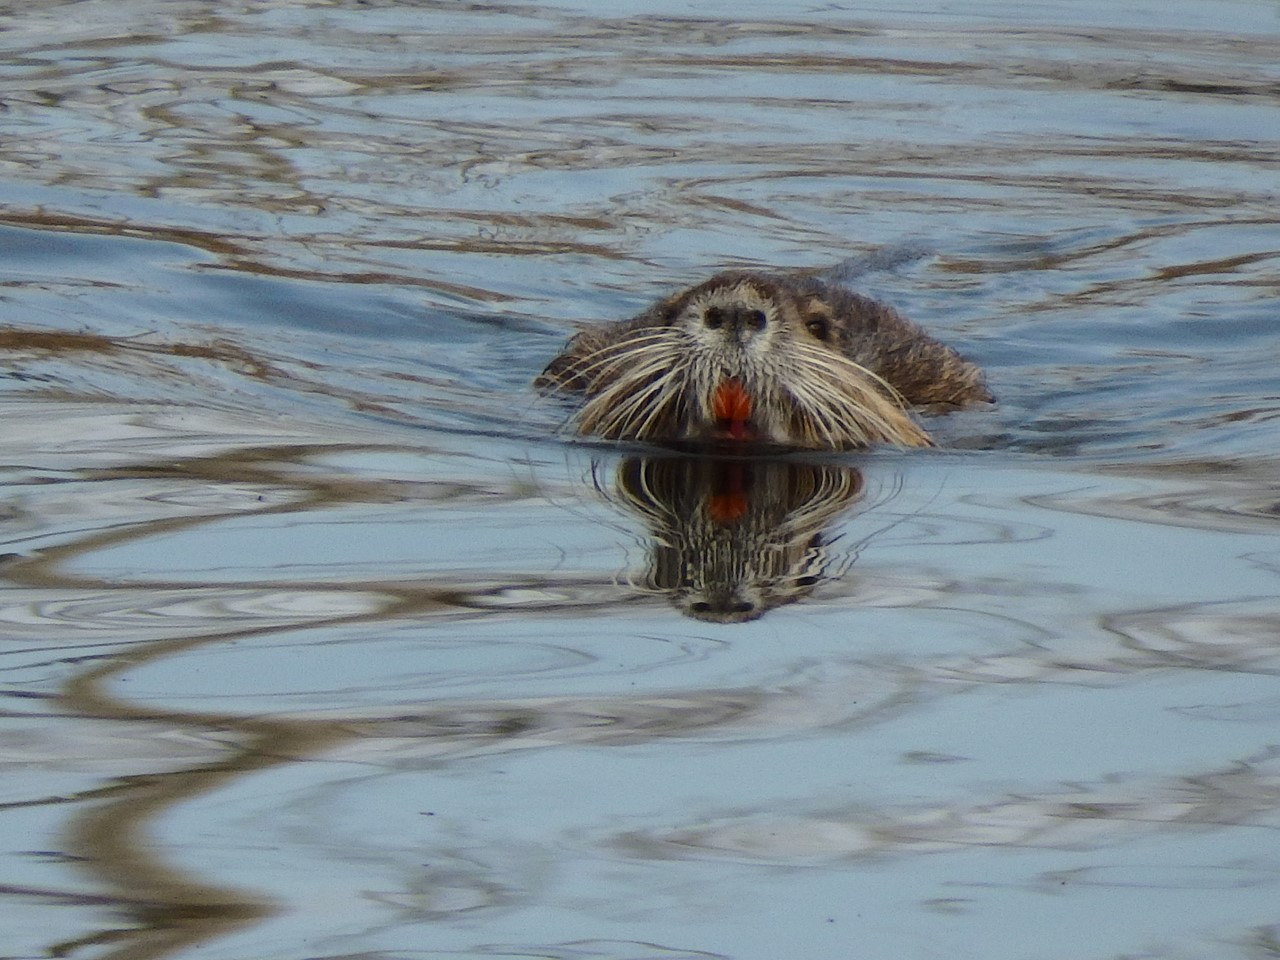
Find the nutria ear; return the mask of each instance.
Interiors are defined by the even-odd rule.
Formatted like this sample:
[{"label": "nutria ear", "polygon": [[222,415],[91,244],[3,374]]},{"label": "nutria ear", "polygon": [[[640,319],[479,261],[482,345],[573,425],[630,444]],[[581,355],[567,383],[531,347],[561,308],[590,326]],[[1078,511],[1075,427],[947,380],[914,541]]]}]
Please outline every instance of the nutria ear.
[{"label": "nutria ear", "polygon": [[669,297],[658,305],[657,311],[663,322],[670,324],[674,322],[677,316],[681,312],[688,300],[687,290]]},{"label": "nutria ear", "polygon": [[589,328],[580,331],[572,337],[561,353],[551,360],[534,382],[534,388],[541,390],[585,391],[590,384],[583,374],[583,367],[602,345],[598,331]]}]

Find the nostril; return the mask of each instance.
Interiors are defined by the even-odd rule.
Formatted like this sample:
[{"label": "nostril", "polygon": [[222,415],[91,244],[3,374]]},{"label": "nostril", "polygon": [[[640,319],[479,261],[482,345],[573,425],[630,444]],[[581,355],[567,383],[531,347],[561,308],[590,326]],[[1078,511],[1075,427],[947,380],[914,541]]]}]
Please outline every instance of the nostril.
[{"label": "nostril", "polygon": [[762,310],[739,306],[731,309],[726,319],[734,329],[750,333],[757,332],[763,329],[767,320],[766,315]]},{"label": "nostril", "polygon": [[768,322],[767,315],[763,310],[734,305],[728,306],[706,306],[702,313],[702,320],[707,329],[718,331],[724,329],[737,333],[754,333],[764,329]]}]

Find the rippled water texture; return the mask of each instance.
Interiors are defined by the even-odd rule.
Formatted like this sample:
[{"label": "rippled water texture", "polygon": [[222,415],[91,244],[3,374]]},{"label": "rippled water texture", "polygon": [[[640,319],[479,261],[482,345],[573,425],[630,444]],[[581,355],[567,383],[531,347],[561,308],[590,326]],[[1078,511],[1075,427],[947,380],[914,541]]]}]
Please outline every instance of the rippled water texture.
[{"label": "rippled water texture", "polygon": [[[705,3],[84,2],[0,3],[0,693],[0,958],[282,960],[943,958],[1258,958],[1280,956],[1280,537],[1280,268],[1280,7],[1274,1],[821,4]],[[987,367],[999,405],[932,422],[940,450],[715,463],[574,440],[562,430],[567,410],[529,385],[578,324],[617,318],[726,266],[827,267],[852,256],[851,277]]]}]

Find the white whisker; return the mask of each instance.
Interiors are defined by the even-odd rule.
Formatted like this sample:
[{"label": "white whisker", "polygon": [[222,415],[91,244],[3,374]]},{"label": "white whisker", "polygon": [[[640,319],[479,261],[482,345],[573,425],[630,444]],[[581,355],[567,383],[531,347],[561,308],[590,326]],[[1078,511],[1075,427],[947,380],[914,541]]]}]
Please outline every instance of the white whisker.
[{"label": "white whisker", "polygon": [[[900,368],[916,361],[897,352],[912,336],[922,337],[924,361],[948,365],[943,373],[959,381],[968,376],[969,395],[985,399],[979,371],[956,355],[935,359],[948,351],[891,310],[852,295],[827,289],[811,280],[742,273],[724,274],[659,304],[628,322],[581,332],[541,375],[538,385],[584,395],[575,419],[578,432],[625,440],[715,440],[744,427],[747,435],[787,445],[818,449],[852,449],[883,442],[912,447],[932,445],[927,433],[916,423],[902,394],[881,374],[851,358],[815,326],[831,324],[867,332],[859,354],[897,378]],[[745,424],[719,423],[727,380],[741,384]]]}]

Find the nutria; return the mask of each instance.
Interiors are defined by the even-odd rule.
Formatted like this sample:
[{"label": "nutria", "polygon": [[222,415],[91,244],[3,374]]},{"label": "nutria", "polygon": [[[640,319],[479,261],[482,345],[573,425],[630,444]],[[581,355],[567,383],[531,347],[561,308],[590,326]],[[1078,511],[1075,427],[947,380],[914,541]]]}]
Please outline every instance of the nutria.
[{"label": "nutria", "polygon": [[943,410],[991,400],[981,370],[888,306],[812,275],[729,271],[663,300],[631,319],[591,328],[577,334],[537,379],[537,386],[584,395],[575,421],[579,433],[611,439],[687,443],[759,443],[811,449],[850,449],[882,442],[912,447],[933,445],[928,433],[908,413],[909,406]]}]

